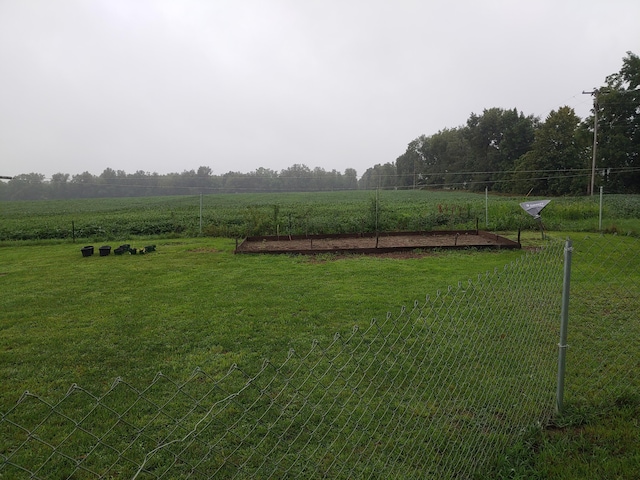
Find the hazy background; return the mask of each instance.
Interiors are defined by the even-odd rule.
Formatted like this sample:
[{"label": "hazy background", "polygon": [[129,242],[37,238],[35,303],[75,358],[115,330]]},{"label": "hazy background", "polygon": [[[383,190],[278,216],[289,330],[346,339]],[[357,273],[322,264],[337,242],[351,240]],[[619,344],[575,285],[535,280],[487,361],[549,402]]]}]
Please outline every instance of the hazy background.
[{"label": "hazy background", "polygon": [[464,124],[470,115],[491,107],[512,108],[544,118],[551,110],[569,104],[582,119],[589,114],[593,98],[581,92],[603,85],[606,75],[618,72],[627,51],[640,52],[640,3],[636,0],[429,1],[421,0],[0,0],[0,175],[101,172],[107,167],[132,173],[138,170],[163,174],[209,166],[217,175],[230,171],[250,172],[261,166],[278,171],[297,163],[328,170],[354,168],[361,174],[374,164],[394,161],[415,137]]}]

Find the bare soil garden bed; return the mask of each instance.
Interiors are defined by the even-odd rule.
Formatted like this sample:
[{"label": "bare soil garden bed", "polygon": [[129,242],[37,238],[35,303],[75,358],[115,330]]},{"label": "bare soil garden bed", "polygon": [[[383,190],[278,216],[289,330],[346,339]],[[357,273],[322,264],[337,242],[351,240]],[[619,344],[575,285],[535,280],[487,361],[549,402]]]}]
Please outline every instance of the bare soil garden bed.
[{"label": "bare soil garden bed", "polygon": [[472,248],[495,249],[518,249],[522,247],[520,243],[490,232],[475,230],[463,230],[461,231],[437,231],[395,232],[352,234],[317,235],[277,236],[258,236],[248,237],[236,247],[235,253],[259,253],[278,254],[285,253],[308,254],[333,253],[356,253],[375,254],[408,251],[419,249],[457,249]]}]

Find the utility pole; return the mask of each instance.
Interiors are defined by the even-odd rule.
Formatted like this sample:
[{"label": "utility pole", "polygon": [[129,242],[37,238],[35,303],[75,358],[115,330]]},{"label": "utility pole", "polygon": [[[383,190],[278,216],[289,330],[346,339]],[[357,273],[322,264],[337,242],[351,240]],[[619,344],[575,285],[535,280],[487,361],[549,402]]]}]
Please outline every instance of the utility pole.
[{"label": "utility pole", "polygon": [[594,193],[595,167],[596,167],[597,138],[598,114],[598,96],[599,90],[595,88],[591,92],[587,92],[583,91],[582,94],[588,94],[593,95],[594,99],[594,132],[592,154],[593,152],[592,161],[592,166],[591,179],[589,193],[592,197]]}]

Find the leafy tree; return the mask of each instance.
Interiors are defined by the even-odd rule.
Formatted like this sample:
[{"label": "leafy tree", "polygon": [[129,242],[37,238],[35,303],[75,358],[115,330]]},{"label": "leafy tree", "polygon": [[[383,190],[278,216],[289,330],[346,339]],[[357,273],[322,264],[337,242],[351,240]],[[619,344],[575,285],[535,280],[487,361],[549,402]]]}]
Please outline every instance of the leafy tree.
[{"label": "leafy tree", "polygon": [[463,186],[465,181],[464,166],[469,154],[468,143],[464,134],[464,128],[456,128],[454,129],[445,129],[429,137],[423,135],[410,142],[405,153],[396,160],[396,168],[398,176],[398,185],[415,187],[420,186],[429,186],[433,188],[442,188],[446,186]]},{"label": "leafy tree", "polygon": [[211,168],[207,166],[200,166],[197,171],[195,177],[193,186],[198,187],[200,193],[204,193],[212,186],[211,179],[213,172]]},{"label": "leafy tree", "polygon": [[251,181],[251,183],[247,185],[247,188],[252,191],[262,192],[267,191],[276,191],[281,189],[280,182],[278,178],[278,173],[274,170],[262,167],[261,167],[247,175]]},{"label": "leafy tree", "polygon": [[15,176],[10,180],[9,179],[7,187],[9,199],[18,200],[35,199],[37,200],[46,198],[46,186],[44,182],[44,175],[36,173],[31,173],[27,174],[22,174]]},{"label": "leafy tree", "polygon": [[72,187],[73,195],[78,198],[85,198],[96,197],[98,191],[96,187],[98,183],[96,179],[90,172],[86,171],[71,177],[70,184]]},{"label": "leafy tree", "polygon": [[8,189],[7,182],[2,179],[0,179],[0,201],[4,201],[8,200]]},{"label": "leafy tree", "polygon": [[295,164],[290,167],[281,171],[280,176],[284,190],[289,191],[305,191],[309,190],[312,182],[312,172],[309,167],[303,164]]},{"label": "leafy tree", "polygon": [[507,191],[510,187],[503,182],[510,177],[509,171],[513,169],[516,160],[530,149],[534,139],[534,135],[537,119],[532,116],[525,116],[516,109],[506,110],[499,108],[484,109],[482,115],[471,114],[467,122],[466,134],[469,142],[470,156],[464,170],[471,172],[475,172],[472,177],[472,185],[474,190],[482,190],[487,186],[500,191]]},{"label": "leafy tree", "polygon": [[250,173],[229,172],[223,175],[213,175],[210,167],[202,166],[196,170],[186,170],[181,173],[172,173],[161,175],[140,170],[129,174],[122,170],[107,168],[97,177],[87,171],[69,178],[69,174],[58,173],[53,176],[50,182],[46,182],[41,174],[23,174],[15,177],[12,185],[0,183],[0,198],[9,199],[116,197],[159,195],[175,195],[230,192],[305,191],[357,189],[359,184],[356,169],[346,169],[344,173],[335,170],[327,171],[320,167],[311,169],[305,165],[296,164],[279,172],[266,168],[259,168]]},{"label": "leafy tree", "polygon": [[208,166],[200,166],[197,171],[197,176],[200,177],[206,177],[204,178],[211,176],[213,173],[212,169]]},{"label": "leafy tree", "polygon": [[406,152],[396,159],[397,185],[399,186],[416,188],[420,174],[425,169],[425,160],[422,151],[422,146],[426,139],[423,135],[409,143]]},{"label": "leafy tree", "polygon": [[397,186],[397,176],[395,164],[391,163],[382,164],[377,164],[373,167],[366,170],[359,182],[359,188],[362,189],[390,188]]},{"label": "leafy tree", "polygon": [[118,180],[117,172],[110,168],[106,168],[100,175],[98,178],[99,192],[99,196],[110,197],[118,196],[118,195],[126,192],[120,187]]},{"label": "leafy tree", "polygon": [[578,194],[585,192],[585,182],[584,169],[587,161],[583,154],[584,150],[581,146],[577,136],[577,130],[580,120],[572,108],[565,106],[551,112],[535,133],[535,139],[531,149],[519,158],[514,176],[516,190],[520,193],[532,192],[538,195],[555,195]]},{"label": "leafy tree", "polygon": [[344,172],[343,178],[342,189],[353,190],[357,189],[358,185],[357,171],[352,168],[347,168]]},{"label": "leafy tree", "polygon": [[57,199],[63,199],[68,197],[69,193],[69,181],[70,175],[65,173],[57,173],[52,175],[49,185],[50,197]]},{"label": "leafy tree", "polygon": [[470,153],[470,149],[465,126],[460,128],[442,130],[428,139],[422,146],[422,152],[426,166],[424,173],[424,180],[426,184],[441,188],[465,188],[473,178],[466,167]]},{"label": "leafy tree", "polygon": [[335,178],[337,174],[337,171],[328,172],[320,167],[315,167],[311,174],[310,189],[313,190],[330,190],[332,184],[335,184]]},{"label": "leafy tree", "polygon": [[399,184],[406,186],[417,183],[435,188],[458,188],[480,190],[490,185],[496,190],[507,191],[510,187],[508,181],[516,160],[530,149],[538,120],[532,116],[526,116],[515,109],[505,110],[498,108],[485,109],[482,115],[471,114],[465,126],[451,129],[444,129],[429,137],[421,136],[409,143],[406,151],[396,161]]},{"label": "leafy tree", "polygon": [[[640,193],[640,57],[630,51],[623,60],[623,65],[620,71],[607,77],[606,86],[597,90],[595,94],[598,113],[597,166],[600,173],[599,180],[609,192],[630,193]],[[593,125],[593,116],[586,120],[587,125]]]}]

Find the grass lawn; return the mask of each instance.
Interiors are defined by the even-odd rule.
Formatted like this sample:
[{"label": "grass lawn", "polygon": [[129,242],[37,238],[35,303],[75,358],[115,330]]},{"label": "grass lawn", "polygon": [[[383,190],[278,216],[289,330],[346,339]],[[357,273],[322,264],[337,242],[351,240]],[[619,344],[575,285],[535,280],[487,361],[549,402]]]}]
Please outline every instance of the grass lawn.
[{"label": "grass lawn", "polygon": [[349,256],[333,262],[333,257],[269,256],[233,255],[234,241],[221,239],[182,239],[178,240],[154,240],[158,250],[150,254],[83,258],[78,244],[46,244],[38,246],[3,247],[0,281],[3,285],[0,348],[0,405],[6,410],[25,389],[51,398],[61,394],[74,382],[94,391],[106,388],[118,375],[138,385],[150,381],[158,370],[178,378],[186,377],[196,365],[213,374],[224,372],[233,362],[255,369],[265,357],[282,361],[291,345],[305,351],[314,339],[327,343],[336,332],[350,331],[353,325],[367,325],[372,317],[385,318],[387,310],[396,311],[435,290],[503,265],[523,254],[519,251],[438,253],[405,260],[359,256]]},{"label": "grass lawn", "polygon": [[[347,335],[355,324],[366,329],[372,318],[385,319],[387,311],[399,312],[403,305],[410,306],[437,291],[513,262],[525,253],[521,251],[472,251],[438,252],[406,259],[359,256],[257,256],[233,254],[234,240],[211,238],[132,240],[132,247],[155,243],[157,251],[149,254],[82,258],[79,243],[8,244],[0,248],[0,284],[3,292],[0,302],[0,413],[9,410],[26,390],[52,401],[63,397],[74,382],[97,396],[108,390],[117,376],[140,388],[151,383],[158,371],[177,381],[186,379],[197,366],[214,378],[222,378],[235,363],[248,373],[260,371],[264,357],[279,365],[286,360],[290,347],[306,353],[315,339],[323,345],[330,345],[336,331]],[[599,464],[599,478],[631,478],[638,469],[638,395],[627,394],[605,400],[588,396],[569,398],[565,425],[558,429],[533,431],[485,478],[586,478],[581,474]],[[590,280],[587,266],[577,269],[576,281],[595,295],[602,285]],[[588,322],[571,320],[570,341],[594,331]],[[540,245],[538,232],[524,233],[524,245]],[[632,298],[618,308],[637,307],[637,299]],[[640,282],[636,274],[624,278],[636,287]],[[588,356],[569,357],[575,363],[587,362]],[[434,406],[424,405],[426,416]],[[631,251],[639,244],[632,238]],[[461,412],[461,422],[470,420]],[[589,375],[577,369],[576,375]]]},{"label": "grass lawn", "polygon": [[534,430],[506,456],[504,466],[487,478],[566,479],[636,479],[640,470],[640,369],[640,323],[638,315],[640,308],[640,241],[636,238],[621,236],[603,236],[571,233],[574,249],[573,253],[565,399],[565,410],[561,416],[555,418],[550,428]]}]

